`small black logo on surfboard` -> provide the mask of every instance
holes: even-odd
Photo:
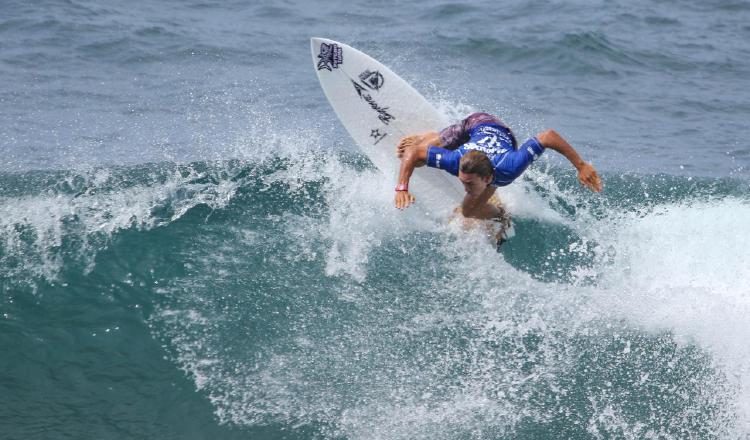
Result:
[[[341,47],[336,44],[321,43],[319,56],[317,57],[321,60],[318,62],[317,69],[320,70],[326,69],[329,71],[339,67],[339,65],[343,64],[343,51]]]
[[[378,71],[374,71],[366,70],[360,74],[359,77],[363,84],[373,90],[379,90],[383,86],[384,82],[384,76]]]
[[[375,138],[374,145],[376,145],[389,133],[382,133],[381,134],[380,129],[372,129],[371,132],[370,137]]]

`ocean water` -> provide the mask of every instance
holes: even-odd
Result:
[[[0,12],[0,439],[553,439],[750,439],[750,144],[750,4],[740,0],[632,2],[618,5],[600,1],[456,2],[217,2],[1,1]],[[498,250],[479,232],[422,215],[417,207],[401,213],[392,208],[392,179],[379,173],[345,133],[318,86],[308,49],[311,35],[338,39],[373,55],[409,81],[453,121],[474,110],[499,114],[523,138],[554,127],[600,170],[606,190],[598,196],[578,187],[572,168],[550,151],[501,195],[514,217],[514,236]]]

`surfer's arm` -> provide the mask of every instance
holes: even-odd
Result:
[[[547,130],[535,136],[537,140],[544,148],[556,151],[564,156],[578,171],[578,179],[581,184],[596,192],[600,192],[602,188],[601,180],[593,166],[589,163],[584,161],[573,147],[561,136],[555,130]]]
[[[421,145],[413,145],[404,150],[401,156],[401,162],[398,180],[398,185],[403,185],[408,188],[410,178],[415,168],[425,165],[427,158],[427,153],[428,147]],[[405,209],[415,201],[415,197],[409,193],[408,189],[403,191],[396,191],[395,198],[395,206],[399,209]]]

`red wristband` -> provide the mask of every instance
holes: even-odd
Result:
[[[408,184],[404,183],[400,183],[395,187],[395,191],[408,191]]]

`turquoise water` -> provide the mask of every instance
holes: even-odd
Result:
[[[483,236],[414,215],[392,216],[387,182],[373,186],[374,171],[360,155],[340,155],[313,162],[314,149],[299,157],[270,156],[262,162],[238,161],[94,169],[87,173],[37,172],[3,175],[3,249],[0,259],[4,269],[2,334],[5,407],[3,419],[11,438],[68,436],[227,438],[462,438],[733,437],[744,429],[741,408],[746,396],[746,262],[729,256],[745,253],[748,238],[734,236],[750,218],[746,183],[733,180],[708,181],[664,176],[608,176],[606,194],[596,198],[577,188],[569,173],[535,169],[517,186],[517,193],[531,193],[541,215],[516,214],[515,236],[497,252]]]
[[[750,200],[747,174],[748,6],[742,2],[630,4],[528,2],[497,6],[481,3],[252,4],[199,2],[123,5],[69,1],[29,5],[9,1],[0,20],[0,149],[0,397],[0,430],[3,438],[431,439],[608,438],[745,439],[750,431],[750,358],[746,318],[750,312]],[[418,207],[399,214],[392,207],[392,181],[380,175],[343,132],[315,80],[308,49],[311,34],[335,38],[371,53],[408,79],[451,119],[475,110],[499,112],[522,138],[549,126],[559,130],[602,171],[606,191],[597,196],[579,188],[570,167],[549,153],[501,195],[514,217],[514,236],[498,250],[479,232],[424,216]]]

